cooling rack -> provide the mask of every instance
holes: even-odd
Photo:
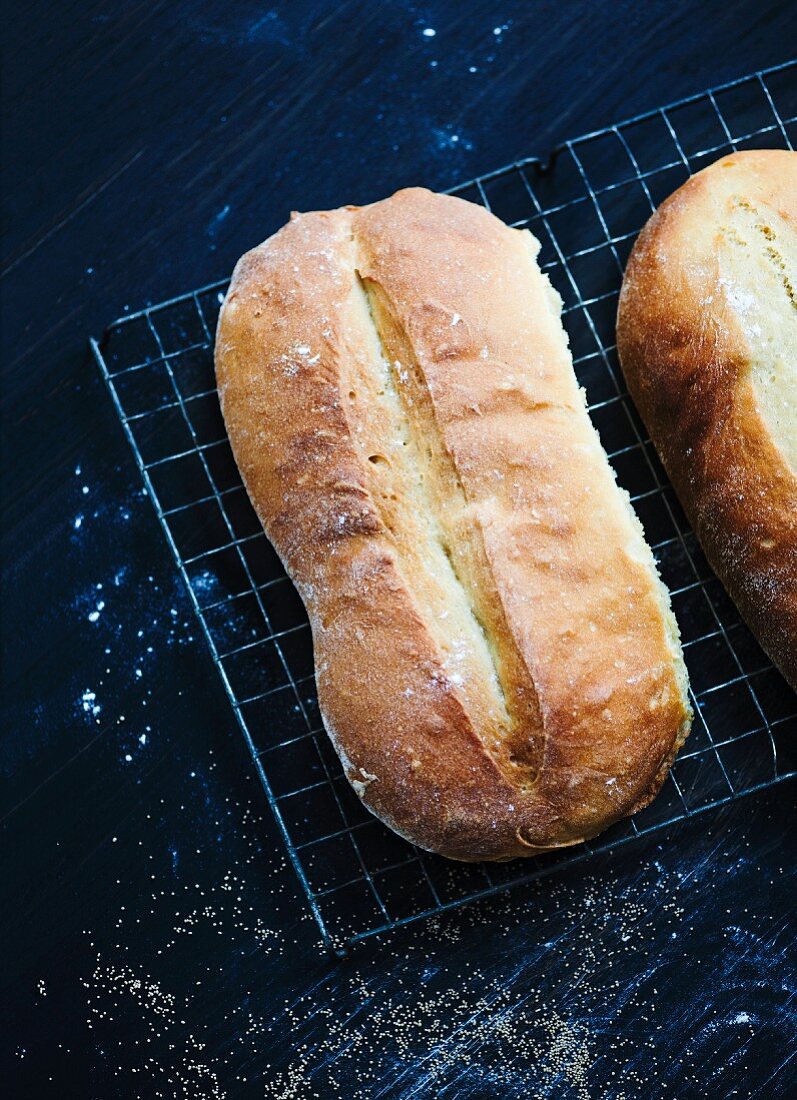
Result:
[[[791,61],[562,144],[546,159],[531,157],[456,187],[451,192],[483,205],[514,226],[528,226],[541,242],[540,262],[564,300],[564,317],[579,381],[585,388],[592,417],[621,484],[629,492],[668,588],[681,629],[695,713],[693,732],[656,801],[642,812],[579,848],[500,865],[459,865],[420,851],[396,836],[367,812],[351,790],[323,729],[315,692],[309,624],[301,602],[262,532],[238,475],[222,422],[214,386],[211,343],[226,282],[219,282],[123,317],[90,343],[219,671],[289,855],[326,944],[340,954],[357,940],[531,880],[797,774],[797,699],[763,654],[707,564],[624,388],[614,343],[614,321],[622,271],[635,236],[653,209],[690,175],[731,149],[797,145],[797,61]]]

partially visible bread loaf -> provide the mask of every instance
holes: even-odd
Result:
[[[369,808],[402,835],[424,847],[463,860],[510,858],[581,841],[649,802],[659,788],[690,723],[686,676],[668,598],[626,496],[618,489],[576,383],[559,315],[560,302],[534,261],[538,246],[529,233],[510,230],[483,208],[414,188],[368,207],[301,215],[238,263],[220,318],[216,348],[217,383],[229,436],[251,500],[305,602],[312,625],[319,699],[324,721],[350,782]]]
[[[758,150],[728,155],[690,179],[657,210],[636,242],[625,275],[618,313],[618,349],[628,386],[709,561],[764,648],[792,685],[797,689],[797,152]]]

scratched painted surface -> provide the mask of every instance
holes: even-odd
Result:
[[[780,60],[797,39],[793,8],[777,3],[632,3],[218,4],[173,0],[168,4],[19,4],[6,15],[3,291],[4,515],[2,805],[3,1095],[34,1097],[600,1097],[787,1097],[795,1091],[794,785],[790,785],[486,905],[364,945],[344,964],[326,958],[301,899],[106,395],[85,353],[85,338],[117,314],[227,274],[240,252],[278,226],[290,209],[369,200],[411,181],[442,187],[588,129]]]

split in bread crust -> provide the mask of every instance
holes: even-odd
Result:
[[[537,244],[529,233],[510,230],[481,207],[413,188],[372,206],[293,216],[290,224],[239,262],[220,318],[216,350],[218,386],[228,432],[249,494],[308,609],[313,635],[320,707],[349,779],[372,812],[418,845],[458,859],[502,859],[577,842],[648,803],[659,787],[692,719],[676,624],[638,522],[603,453],[575,379],[559,314],[560,301],[535,263]]]
[[[664,203],[646,225],[630,257],[621,294],[618,318],[618,349],[628,386],[708,559],[762,645],[793,687],[797,690],[797,153],[780,150],[753,150],[726,156],[690,179]]]

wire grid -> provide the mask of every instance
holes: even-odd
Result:
[[[668,588],[681,629],[695,715],[693,732],[653,805],[578,848],[498,865],[462,865],[419,851],[371,817],[353,793],[323,729],[315,691],[310,632],[303,606],[258,522],[239,477],[222,422],[214,384],[211,341],[226,282],[203,288],[118,320],[92,346],[213,655],[293,864],[326,943],[340,953],[355,940],[530,880],[797,774],[797,699],[758,646],[702,555],[624,387],[614,345],[614,323],[622,271],[633,240],[653,209],[691,174],[730,150],[764,146],[793,148],[797,137],[797,60],[560,145],[546,162],[532,157],[453,189],[452,193],[482,204],[511,225],[529,227],[541,242],[540,263],[561,295],[576,372],[620,484],[629,492]]]

